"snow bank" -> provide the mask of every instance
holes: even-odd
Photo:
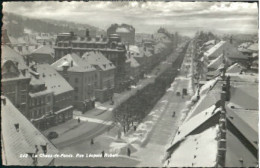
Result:
[[[129,147],[130,150],[132,154],[133,153],[137,151],[137,149],[132,145],[128,143],[124,142],[113,142],[110,144],[110,148],[109,152],[113,154],[126,155],[127,155],[127,151]]]

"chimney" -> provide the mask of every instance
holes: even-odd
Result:
[[[21,71],[23,76],[25,76],[26,72],[26,70],[24,69],[22,70]]]
[[[1,98],[1,99],[3,103],[3,105],[6,105],[6,98]]]
[[[230,76],[227,76],[226,81],[226,100],[229,101],[230,99]]]
[[[90,34],[89,29],[86,29],[86,35],[85,33],[86,37],[90,37]]]
[[[16,131],[19,132],[19,123],[15,123],[17,124],[14,124]]]
[[[222,91],[221,94],[221,105],[224,110],[225,108],[226,94],[226,91]]]
[[[71,67],[73,67],[73,61],[71,61]]]

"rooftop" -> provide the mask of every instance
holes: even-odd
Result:
[[[132,56],[131,55],[127,58],[126,62],[130,62],[130,66],[134,68],[141,66],[140,65],[136,59]]]
[[[44,152],[41,145],[47,145],[47,154],[51,154],[53,155],[58,153],[58,151],[54,145],[36,128],[32,124],[9,100],[10,99],[6,98],[6,105],[4,105],[2,101],[1,106],[1,116],[3,119],[1,123],[2,133],[1,139],[2,141],[2,150],[4,150],[2,154],[4,155],[3,164],[10,165],[15,165],[26,166],[33,165],[33,159],[29,156],[25,158],[20,157],[20,153],[21,154],[35,153],[36,150],[35,145],[37,145],[38,150],[38,154],[43,154]],[[37,162],[38,160],[37,166],[49,165],[53,158],[43,157],[38,157]],[[16,124],[19,124],[19,128],[16,130]]]
[[[50,47],[45,45],[46,46],[41,46],[36,49],[33,51],[32,50],[32,54],[48,54],[53,56],[54,54],[54,49]]]
[[[2,45],[2,58],[3,60],[1,61],[7,60],[5,61],[10,60],[14,62],[18,63],[18,69],[25,69],[29,68],[27,67],[24,59],[21,55],[11,48],[5,45]]]
[[[38,64],[37,67],[37,71],[40,75],[39,79],[44,81],[46,86],[48,90],[53,91],[55,95],[57,95],[65,92],[72,91],[73,89],[69,83],[51,66],[47,64]]]
[[[248,47],[248,50],[250,50],[254,52],[258,52],[258,43],[255,43],[251,45]]]
[[[93,65],[97,65],[100,69],[104,71],[108,70],[115,69],[115,67],[112,62],[107,59],[101,52],[96,52],[92,51],[90,52],[86,52],[82,57],[83,60],[89,64]]]
[[[116,33],[129,33],[130,32],[127,28],[123,27],[119,27],[116,29]]]
[[[69,66],[68,71],[75,72],[89,72],[94,71],[96,70],[93,65],[85,61],[77,55],[74,53],[70,53],[72,54],[68,54],[58,60],[51,65],[53,67],[57,70],[60,71],[62,71],[64,66]]]

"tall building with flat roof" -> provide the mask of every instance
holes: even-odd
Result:
[[[121,38],[123,43],[130,45],[134,45],[135,43],[135,28],[133,26],[126,24],[122,24],[120,25],[116,24],[112,24],[107,30],[107,36],[110,36],[112,34],[118,34]]]
[[[102,53],[105,57],[114,64],[116,68],[115,73],[115,91],[119,91],[119,86],[123,83],[124,83],[129,79],[126,79],[125,62],[127,58],[126,57],[126,49],[125,45],[121,42],[121,39],[119,35],[115,34],[110,35],[108,38],[103,36],[97,37],[90,37],[89,32],[90,31],[86,30],[86,34],[84,37],[76,35],[72,32],[70,33],[62,33],[57,36],[56,43],[54,48],[55,56],[55,61],[59,60],[61,58],[65,55],[69,54],[74,53],[80,56],[81,58],[84,53],[94,51],[98,51]]]

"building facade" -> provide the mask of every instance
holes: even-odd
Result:
[[[29,56],[29,58],[30,60],[35,62],[39,64],[52,64],[54,61],[54,52],[53,48],[52,48],[49,46],[41,46],[39,47],[33,51],[32,52]]]
[[[38,64],[36,68],[36,72],[39,73],[39,79],[43,81],[44,81],[45,85],[49,91],[50,90],[53,94],[53,114],[55,117],[54,121],[55,120],[54,124],[59,124],[71,119],[72,119],[73,113],[73,97],[72,97],[74,90],[68,82],[51,66],[47,64]],[[48,99],[48,95],[46,95],[45,98],[45,103],[50,103],[51,99],[49,101]],[[45,108],[45,114],[47,115],[51,113],[48,109],[49,106],[47,106],[47,111]],[[51,118],[50,121],[52,120]]]
[[[112,99],[115,85],[115,67],[112,62],[107,59],[101,52],[87,52],[83,55],[82,59],[95,67],[97,71],[96,70],[97,79],[95,87],[95,96],[96,100],[101,102],[102,103]]]
[[[84,112],[93,108],[94,108],[95,94],[95,88],[97,84],[97,73],[95,67],[91,65],[85,61],[77,55],[73,53],[72,54],[68,54],[63,57],[52,64],[52,67],[54,67],[70,84],[74,89],[73,98],[72,98],[75,108]]]
[[[55,116],[53,112],[53,92],[47,88],[43,80],[41,80],[39,76],[40,74],[36,72],[31,70],[31,76],[32,76],[30,84],[29,97],[29,105],[30,121],[40,130],[44,130],[50,127],[55,125]]]
[[[28,96],[29,90],[29,84],[31,79],[27,68],[25,63],[22,58],[22,56],[17,53],[13,50],[7,46],[2,46],[2,60],[3,58],[2,65],[2,93],[0,94],[4,95],[9,98],[11,102],[15,105],[17,109],[23,113],[26,117],[30,117],[30,115],[28,112],[28,105],[29,100]]]
[[[86,52],[94,51],[98,51],[102,53],[105,57],[114,64],[116,68],[115,73],[115,91],[118,92],[119,90],[119,86],[123,83],[127,81],[126,76],[125,68],[126,54],[126,48],[124,44],[122,44],[121,39],[119,35],[110,35],[109,38],[105,37],[97,37],[93,38],[89,36],[89,32],[90,31],[86,30],[86,35],[85,37],[81,37],[74,34],[73,32],[69,33],[63,33],[58,35],[54,49],[55,55],[55,61],[56,61],[61,58],[65,55],[70,53],[74,53],[82,57],[82,55]]]
[[[121,38],[123,43],[130,45],[134,45],[135,43],[135,28],[133,26],[125,24],[117,25],[119,24],[112,24],[107,30],[107,36],[109,36],[113,34],[118,34]]]

